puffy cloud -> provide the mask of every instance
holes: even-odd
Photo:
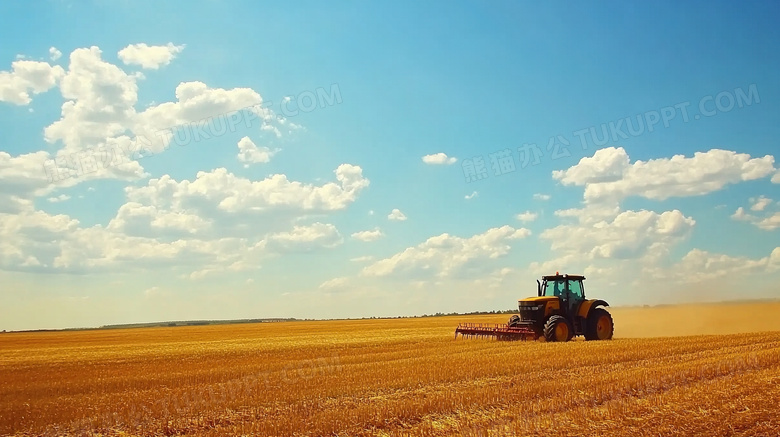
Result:
[[[388,217],[389,220],[398,221],[403,221],[407,220],[407,218],[398,208],[392,210]]]
[[[62,106],[62,117],[44,129],[44,138],[51,143],[61,141],[64,147],[57,155],[65,155],[92,150],[104,158],[118,150],[121,160],[129,163],[110,166],[103,176],[124,178],[129,174],[142,173],[140,165],[136,161],[139,157],[159,153],[168,148],[173,140],[181,145],[213,138],[235,130],[239,125],[249,127],[259,120],[261,128],[282,123],[292,129],[294,125],[262,106],[263,98],[251,88],[222,89],[209,87],[201,82],[182,82],[175,88],[176,101],[153,105],[140,112],[136,111],[139,74],[128,74],[118,67],[101,59],[102,51],[97,47],[75,49],[71,54],[69,67],[60,84],[60,90],[66,101]],[[255,159],[260,157],[257,153],[249,153]]]
[[[765,213],[763,217],[759,217],[755,215],[747,213],[743,207],[739,207],[731,216],[732,220],[748,222],[763,230],[770,231],[780,228],[780,212],[769,213]],[[751,199],[751,210],[759,213],[764,212],[765,208],[772,203],[772,200],[762,196],[757,199]]]
[[[538,216],[538,214],[529,211],[525,211],[527,212],[520,213],[516,215],[516,219],[522,222],[533,222]]]
[[[474,279],[473,284],[474,287],[482,290],[489,289],[498,289],[510,283],[507,279],[511,276],[515,280],[518,273],[518,270],[505,267],[496,270],[486,275]],[[513,288],[518,282],[511,282]]]
[[[118,56],[126,65],[139,65],[145,69],[157,69],[170,63],[178,53],[184,49],[185,45],[174,45],[172,42],[162,46],[150,46],[144,43],[134,44],[129,45],[118,52]]]
[[[75,152],[104,143],[107,139],[121,136],[132,127],[132,121],[135,114],[134,106],[137,102],[138,89],[135,77],[128,75],[118,67],[101,59],[101,50],[94,46],[88,49],[84,48],[74,50],[71,54],[69,68],[60,83],[60,90],[66,101],[61,107],[62,118],[44,129],[44,136],[47,142],[53,143],[59,140],[63,142],[66,152]]]
[[[594,220],[593,215],[585,210],[579,210],[580,216],[575,215],[576,210],[566,210],[569,216],[578,218],[578,223],[561,225],[545,230],[540,237],[551,242],[551,248],[564,255],[569,255],[575,259],[585,260],[604,259],[634,259],[649,255],[659,258],[666,255],[672,245],[687,237],[695,224],[695,220],[685,216],[678,210],[667,211],[660,214],[647,210],[619,212],[610,220],[607,214],[597,215],[598,220]]]
[[[545,201],[550,200],[551,196],[546,194],[536,193],[533,195],[533,199],[538,200]]]
[[[206,217],[240,213],[259,214],[282,211],[288,211],[296,214],[307,213],[319,213],[331,211],[342,210],[355,201],[359,193],[369,185],[369,180],[363,177],[362,170],[358,165],[342,164],[334,171],[338,183],[332,182],[317,186],[289,180],[285,174],[276,174],[259,181],[254,181],[236,176],[222,167],[209,172],[199,171],[194,181],[183,180],[179,183],[167,175],[160,178],[151,179],[145,187],[128,187],[126,191],[129,199],[144,204],[175,210],[193,210]]]
[[[293,231],[278,233],[269,236],[260,246],[268,250],[276,253],[299,252],[308,252],[320,248],[333,248],[343,243],[343,238],[333,224],[324,224],[319,222],[308,226],[294,226]]]
[[[239,150],[238,157],[239,161],[246,163],[245,167],[248,167],[249,163],[266,163],[270,162],[270,158],[275,154],[275,152],[266,147],[258,147],[250,138],[245,136],[239,140],[237,145]]]
[[[0,205],[10,202],[9,197],[16,196],[23,199],[30,199],[35,196],[41,196],[51,191],[50,183],[46,173],[44,165],[51,157],[47,152],[43,151],[17,156],[13,156],[6,152],[0,151],[0,186],[4,187],[0,195]]]
[[[760,218],[745,212],[743,207],[739,207],[735,213],[730,217],[735,220],[748,222],[763,230],[770,231],[780,228],[780,212],[776,212],[763,218]]]
[[[777,264],[773,258],[777,252],[780,256],[780,248],[776,248],[770,256],[757,259],[753,259],[745,257],[735,257],[723,254],[716,254],[698,249],[692,249],[679,262],[667,269],[652,267],[648,268],[645,273],[656,279],[671,280],[677,283],[699,283],[715,279],[731,278],[770,270]]]
[[[62,54],[60,50],[59,50],[55,47],[50,47],[49,52],[51,61],[56,61],[60,58]]]
[[[321,248],[333,248],[344,241],[333,225],[318,223],[289,227],[293,222],[305,217],[344,209],[355,200],[359,192],[369,184],[359,167],[344,163],[334,171],[336,181],[316,186],[288,180],[283,174],[256,181],[240,178],[222,169],[200,173],[194,181],[175,181],[167,175],[148,181],[146,186],[126,188],[128,202],[121,206],[107,226],[80,227],[77,221],[65,215],[52,216],[35,209],[30,199],[53,190],[46,183],[41,161],[49,156],[45,152],[16,158],[0,151],[0,182],[4,186],[3,196],[7,201],[0,204],[0,269],[77,272],[124,268],[174,266],[179,269],[194,271],[191,278],[199,278],[214,272],[255,269],[268,257],[290,252],[307,252]]]
[[[57,252],[56,241],[68,235],[78,227],[78,222],[65,215],[59,215],[53,216],[40,211],[25,211],[17,214],[10,214],[0,213],[0,268],[8,270],[17,270],[38,269],[55,256]]]
[[[483,233],[467,238],[457,237],[446,233],[430,238],[420,245],[408,248],[390,257],[376,262],[364,268],[362,274],[369,276],[386,276],[391,275],[413,277],[428,276],[445,277],[468,270],[479,270],[486,261],[496,259],[507,254],[511,248],[510,241],[524,238],[530,235],[530,231],[524,228],[517,229],[506,225],[499,228],[492,228]]]
[[[127,161],[114,167],[103,168],[98,159],[101,155],[80,154],[68,158],[51,156],[47,151],[40,151],[16,156],[0,151],[0,185],[3,189],[0,193],[0,211],[11,211],[10,206],[17,205],[21,202],[29,202],[36,197],[44,196],[56,190],[73,186],[85,181],[99,179],[112,178],[124,180],[134,180],[147,176],[140,165],[136,162]],[[81,168],[87,168],[91,161],[92,167],[91,171],[83,172]],[[82,175],[75,177],[71,177],[79,173]]]
[[[453,164],[458,160],[454,157],[449,157],[444,153],[437,153],[423,156],[422,159],[423,162],[430,165],[449,165]]]
[[[763,211],[766,207],[772,203],[772,199],[766,198],[765,196],[761,196],[756,199],[750,199],[752,204],[750,209],[753,211]]]
[[[50,197],[46,200],[52,203],[57,203],[65,201],[70,199],[71,197],[68,195],[64,194],[60,194],[59,196],[54,197]]]
[[[241,114],[246,120],[235,119],[245,123],[252,121],[245,118],[253,116],[272,118],[271,112],[262,107],[263,99],[259,94],[250,88],[236,88],[228,90],[219,88],[211,88],[201,81],[181,82],[175,90],[176,102],[166,102],[146,109],[140,116],[142,123],[151,127],[156,130],[166,129],[192,122],[201,121],[208,123],[220,123],[214,130],[222,131],[231,128],[224,125],[225,120],[217,116],[230,114],[243,109],[254,111],[246,114]]]
[[[0,214],[0,268],[7,270],[20,270],[74,272],[96,271],[114,269],[132,270],[133,268],[174,266],[191,268],[203,262],[215,262],[241,252],[234,242],[231,246],[227,240],[204,241],[200,240],[179,240],[162,242],[152,238],[136,237],[104,228],[98,225],[87,228],[80,227],[78,221],[65,215],[51,215],[41,211],[26,211],[16,214]]]
[[[384,236],[383,232],[379,228],[375,228],[377,229],[371,230],[361,231],[351,234],[351,237],[358,240],[366,242],[370,242],[378,240]]]
[[[735,220],[746,221],[753,219],[754,217],[746,213],[743,207],[739,207],[731,217],[731,218]]]
[[[606,220],[610,220],[617,216],[621,210],[617,203],[601,203],[599,204],[587,204],[582,208],[574,208],[562,210],[558,210],[554,212],[555,215],[562,218],[574,218],[581,224],[594,224]]]
[[[30,92],[37,94],[45,92],[57,85],[65,73],[62,67],[58,66],[53,66],[46,62],[42,62],[25,60],[19,60],[12,63],[12,69],[10,72],[6,71],[0,71],[0,100],[18,105],[28,105],[31,101]]]
[[[775,213],[767,217],[760,219],[756,224],[759,228],[764,230],[771,231],[780,228],[780,212],[775,212]]]
[[[154,206],[146,206],[136,202],[128,202],[120,207],[115,217],[109,222],[107,229],[131,235],[142,236],[164,235],[170,237],[175,236],[179,237],[189,235],[194,235],[210,228],[213,223],[196,215],[181,211],[171,211],[159,210]]]
[[[65,179],[55,184],[51,182],[57,179],[57,174],[66,174],[70,169],[59,166],[48,152],[42,151],[16,156],[0,151],[0,203],[0,212],[11,213],[34,209],[32,203],[34,198],[44,196],[55,190],[75,185],[83,180],[89,180],[106,177],[106,170],[98,171],[84,175],[81,179],[73,178]],[[124,168],[131,172],[140,168],[125,164]],[[131,179],[140,173],[130,173],[126,179]]]
[[[774,172],[774,159],[770,154],[760,158],[752,158],[747,154],[741,154],[731,151],[715,149],[705,152],[696,152],[693,157],[688,158],[682,155],[630,163],[628,153],[622,148],[611,147],[598,150],[592,157],[582,158],[578,164],[567,169],[553,172],[553,178],[565,185],[585,186],[585,201],[619,200],[631,196],[641,196],[649,199],[662,200],[672,197],[680,197],[701,195],[719,190],[729,184],[762,178]]]

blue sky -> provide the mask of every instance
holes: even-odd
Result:
[[[780,214],[776,155],[780,109],[778,5],[768,3],[685,2],[626,3],[434,2],[302,2],[295,4],[199,1],[184,9],[175,3],[50,1],[0,4],[0,128],[0,298],[0,329],[52,328],[177,319],[256,317],[363,317],[512,308],[517,299],[533,293],[537,276],[556,271],[586,273],[586,293],[623,305],[778,296]],[[468,164],[481,156],[487,176],[467,182]],[[147,138],[151,156],[140,157],[131,150]],[[496,171],[492,157],[506,148],[511,155]],[[200,121],[206,139],[195,141],[191,130]],[[77,171],[75,162],[95,162],[95,171]],[[523,166],[519,148],[539,153]],[[180,136],[172,140],[163,133],[178,125]],[[110,150],[118,161],[102,165]],[[67,177],[51,182],[52,169]]]

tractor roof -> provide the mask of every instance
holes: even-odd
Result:
[[[585,277],[581,275],[559,274],[555,274],[557,275],[552,275],[542,276],[543,281],[544,280],[565,280],[569,279],[574,280],[583,280],[586,278]]]

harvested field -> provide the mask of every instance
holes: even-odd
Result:
[[[780,303],[646,308],[614,308],[616,335],[613,341],[553,343],[452,339],[454,328],[461,321],[504,322],[508,316],[457,316],[409,319],[309,322],[58,332],[0,334],[0,435],[256,435],[265,436],[322,435],[345,436],[544,435],[555,436],[594,435],[609,436],[708,435],[777,436],[780,430],[777,408],[780,399]]]

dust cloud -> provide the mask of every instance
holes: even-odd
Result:
[[[719,335],[768,331],[780,331],[780,301],[759,302],[753,301],[745,303],[735,302],[692,304],[646,307],[608,307],[613,317],[615,326],[614,338],[637,338],[703,335]]]

